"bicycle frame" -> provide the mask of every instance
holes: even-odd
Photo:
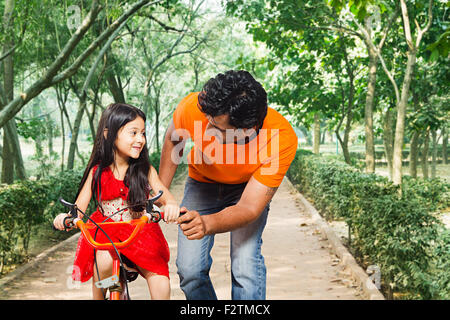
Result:
[[[135,227],[129,238],[121,242],[112,242],[100,243],[94,240],[89,230],[97,228],[97,226],[89,223],[85,223],[81,220],[74,221],[77,226],[86,240],[94,249],[101,250],[110,250],[116,248],[118,253],[112,255],[113,261],[113,269],[111,277],[97,282],[102,283],[111,284],[107,287],[110,291],[110,300],[120,300],[120,292],[121,294],[120,285],[120,262],[118,254],[120,255],[120,249],[123,249],[130,245],[146,224],[148,223],[149,219],[147,215],[143,215],[141,218],[129,221],[111,222],[97,223],[98,226],[107,225],[113,225],[128,224],[135,225]]]

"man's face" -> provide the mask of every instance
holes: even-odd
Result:
[[[206,129],[210,135],[214,135],[222,139],[223,144],[230,143],[243,144],[256,137],[256,126],[252,128],[237,128],[229,124],[229,114],[225,114],[214,117],[206,115],[209,123]],[[246,138],[248,138],[246,142]]]

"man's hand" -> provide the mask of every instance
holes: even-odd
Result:
[[[190,240],[197,240],[203,238],[206,234],[206,227],[204,221],[200,215],[197,211],[193,210],[194,211],[188,211],[177,219],[177,223],[179,224],[181,229],[186,237]],[[180,210],[183,211],[187,209],[184,207]]]
[[[228,232],[242,227],[254,221],[258,218],[272,198],[278,187],[269,187],[262,184],[252,177],[247,184],[238,203],[235,205],[227,207],[221,211],[214,213],[202,216],[196,211],[189,211],[184,215],[178,218],[177,222],[185,235],[189,240],[200,239],[207,235]]]

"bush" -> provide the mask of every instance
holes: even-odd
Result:
[[[394,186],[387,178],[372,174],[362,173],[334,157],[317,156],[300,151],[291,165],[287,175],[301,191],[311,197],[316,207],[328,219],[344,219],[350,228],[352,237],[351,245],[364,265],[376,264],[380,267],[385,287],[388,291],[406,293],[413,297],[419,297],[423,299],[440,298],[444,296],[449,284],[450,273],[448,258],[449,236],[443,236],[445,228],[433,214],[436,209],[448,207],[449,184],[437,180],[427,181],[405,178],[400,197],[398,186]]]
[[[66,171],[59,175],[36,181],[25,180],[9,185],[2,185],[0,189],[0,274],[6,266],[21,263],[27,258],[30,238],[32,234],[32,228],[45,225],[51,230],[51,223],[55,216],[59,213],[68,211],[58,202],[59,196],[69,201],[73,202],[84,171],[76,170],[78,171]]]

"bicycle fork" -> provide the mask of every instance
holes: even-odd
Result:
[[[123,291],[124,291],[121,285],[120,276],[120,262],[118,258],[117,257],[113,257],[113,265],[112,276],[108,278],[95,282],[95,286],[98,288],[103,289],[108,289],[110,293],[110,299],[113,300],[120,300],[120,296]],[[126,298],[127,293],[125,291],[125,297],[123,298]]]

